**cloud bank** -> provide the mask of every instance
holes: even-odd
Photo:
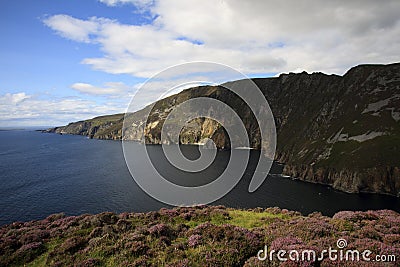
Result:
[[[116,95],[123,94],[127,95],[132,89],[128,86],[121,82],[106,82],[103,87],[98,87],[91,84],[85,83],[75,83],[71,85],[71,88],[77,91],[85,94],[94,95]]]
[[[151,5],[153,2],[153,0],[99,0],[99,2],[103,3],[109,6],[115,6],[119,5],[132,4],[134,5],[143,7]]]
[[[125,111],[128,102],[126,101],[122,106],[115,102],[97,103],[97,102],[75,97],[64,97],[58,98],[54,97],[46,98],[26,94],[25,92],[11,94],[7,93],[0,96],[0,127],[19,126],[34,126],[39,125],[43,126],[60,125],[64,125],[65,123],[82,119],[86,119],[105,114],[121,113]]]
[[[400,18],[398,14],[400,7],[400,1],[375,1],[371,0],[347,1],[241,1],[237,0],[223,1],[206,0],[201,2],[192,0],[180,1],[176,0],[150,1],[143,2],[124,0],[101,0],[109,6],[129,3],[145,9],[154,17],[151,23],[142,25],[123,24],[115,20],[93,17],[85,19],[79,19],[63,14],[54,15],[45,19],[44,23],[62,37],[79,42],[91,43],[97,46],[103,53],[102,57],[82,59],[82,63],[90,65],[93,69],[115,74],[123,73],[146,78],[169,66],[188,61],[211,61],[226,64],[246,73],[274,73],[305,70],[310,72],[317,71],[341,74],[350,67],[362,63],[387,63],[399,60],[400,48]]]

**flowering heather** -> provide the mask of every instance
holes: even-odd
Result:
[[[163,223],[161,223],[150,227],[148,231],[149,231],[150,234],[156,237],[160,237],[162,236],[169,237],[173,235],[174,233],[173,229],[168,225]]]
[[[271,249],[277,250],[282,249],[291,249],[299,245],[303,244],[303,241],[300,239],[296,237],[295,237],[287,236],[289,237],[284,237],[276,238],[271,244]]]
[[[188,239],[188,243],[189,247],[195,247],[201,244],[202,237],[199,235],[197,234],[193,234],[195,235],[191,235]]]
[[[336,243],[339,238],[347,239],[348,249],[371,250],[373,256],[380,254],[397,255],[397,262],[387,262],[384,266],[399,266],[400,254],[400,215],[393,211],[387,210],[362,212],[356,211],[340,211],[331,218],[318,213],[303,216],[297,212],[283,210],[276,208],[240,210],[226,208],[222,206],[197,206],[195,207],[182,207],[145,213],[123,213],[118,215],[108,212],[95,215],[67,216],[60,214],[54,214],[40,221],[18,222],[0,227],[0,266],[26,265],[41,266],[360,266],[360,262],[332,262],[325,257],[320,261],[279,262],[275,259],[263,261],[258,260],[257,252],[265,246],[277,250],[281,249],[302,251],[309,249],[319,252],[330,247],[336,248]],[[377,266],[364,261],[361,266]]]

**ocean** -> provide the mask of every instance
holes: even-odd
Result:
[[[89,139],[83,136],[47,134],[31,130],[9,130],[0,132],[0,226],[16,221],[24,221],[42,219],[51,214],[63,212],[67,215],[92,214],[108,211],[117,212],[142,212],[151,211],[170,206],[159,202],[146,194],[135,182],[131,176],[125,163],[120,141]],[[210,204],[237,208],[276,207],[299,211],[306,215],[316,211],[329,216],[340,210],[392,209],[400,212],[400,198],[374,194],[350,194],[338,191],[324,185],[307,183],[281,176],[282,165],[274,164],[268,177],[257,191],[251,194],[247,191],[251,176],[251,171],[257,161],[259,155],[257,151],[251,151],[249,165],[243,177],[233,190],[224,197]],[[176,184],[203,184],[209,182],[211,177],[221,173],[229,159],[229,151],[221,151],[217,153],[217,162],[192,179],[188,179],[188,173],[178,170],[167,164],[160,146],[153,145],[148,148],[151,152],[153,162],[161,172],[167,173]],[[195,159],[199,149],[195,146],[183,146],[184,154]]]

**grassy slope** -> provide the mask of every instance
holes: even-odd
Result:
[[[109,122],[116,122],[122,119],[123,119],[124,114],[116,114],[112,115],[108,115],[96,117],[92,119],[86,121],[92,122],[91,123],[95,126],[96,126]]]
[[[245,210],[232,209],[221,206],[213,207],[202,206],[189,208],[163,209],[157,212],[141,213],[123,213],[118,215],[111,213],[68,217],[58,214],[50,216],[44,220],[24,223],[14,223],[0,228],[0,266],[24,265],[29,266],[202,266],[275,266],[277,262],[259,262],[255,256],[266,244],[272,249],[313,249],[319,251],[330,246],[335,247],[337,238],[346,238],[350,248],[363,250],[368,248],[373,251],[373,256],[377,253],[395,254],[400,260],[400,215],[392,211],[341,212],[330,218],[317,213],[305,217],[298,213],[276,208]],[[318,266],[330,263],[326,258],[322,262],[306,263],[310,266]],[[347,266],[343,261],[340,266]]]

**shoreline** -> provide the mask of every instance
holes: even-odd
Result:
[[[340,187],[335,187],[335,184],[326,183],[319,181],[314,181],[310,179],[292,176],[287,174],[294,171],[291,170],[287,171],[284,167],[282,175],[290,177],[291,180],[297,180],[302,181],[308,183],[325,185],[330,187],[338,191],[350,194],[361,194],[359,193],[368,194],[372,194],[385,195],[400,198],[400,191],[396,194],[387,192],[382,192],[370,191],[361,189],[361,190],[348,189]],[[134,142],[140,144],[144,143],[140,140],[132,140],[112,139],[92,137],[83,134],[63,133],[50,132],[48,128],[47,130],[38,130],[42,133],[46,133],[63,135],[67,135],[80,136],[85,137],[89,139],[102,140],[112,141],[127,142]],[[274,162],[287,167],[293,166],[291,164],[283,162],[281,160],[276,153],[275,157]],[[244,149],[252,151],[261,151],[256,148],[245,148],[239,147],[233,149]],[[179,144],[185,146],[201,146],[201,144],[190,144],[192,143],[186,144]],[[145,144],[146,145],[153,146],[157,146],[162,144],[153,143]],[[218,151],[224,151],[229,150],[229,148],[217,148]],[[329,175],[340,174],[340,172],[334,172]],[[309,166],[310,169],[314,166]],[[56,129],[57,127],[50,129]]]

